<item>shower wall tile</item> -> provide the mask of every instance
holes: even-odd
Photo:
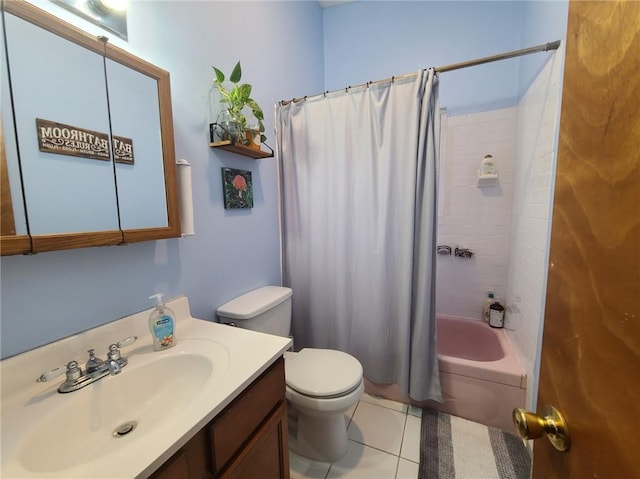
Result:
[[[493,111],[448,117],[443,125],[445,132],[444,158],[441,165],[438,243],[473,249],[475,254],[470,260],[451,256],[437,256],[436,305],[438,313],[480,319],[483,305],[488,290],[494,290],[499,298],[503,298],[506,290],[506,284],[512,205],[512,176],[517,149],[516,140],[517,107],[512,107]],[[478,188],[477,171],[485,154],[493,154],[500,176],[498,187]]]

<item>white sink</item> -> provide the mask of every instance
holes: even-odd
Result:
[[[197,399],[207,385],[224,375],[229,366],[229,355],[227,349],[217,341],[192,339],[179,341],[174,348],[161,352],[151,352],[148,346],[142,351],[129,355],[129,363],[119,375],[105,377],[82,389],[68,394],[60,395],[63,405],[45,416],[26,436],[22,447],[18,454],[23,468],[31,472],[42,473],[60,471],[100,457],[105,457],[121,448],[136,447],[135,443],[145,436],[153,433],[156,427]]]
[[[0,376],[3,384],[0,390],[0,478],[58,478],[127,479],[148,477],[216,416],[245,388],[290,347],[291,340],[191,318],[187,297],[182,296],[166,304],[176,313],[178,344],[169,350],[153,353],[148,328],[149,309],[0,361]],[[102,357],[112,341],[134,335],[139,337],[136,343],[121,350],[129,362],[119,375],[105,377],[75,392],[60,394],[56,390],[65,378],[61,377],[44,383],[34,381],[46,370],[74,359],[84,361],[88,349],[94,348]],[[116,438],[114,430],[135,420],[135,429]]]

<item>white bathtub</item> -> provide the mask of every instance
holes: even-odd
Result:
[[[514,431],[511,416],[512,408],[525,406],[526,388],[526,374],[515,351],[503,329],[495,329],[490,327],[483,321],[445,316],[438,316],[438,352],[440,376],[444,403],[429,401],[412,404],[432,408],[510,432]],[[399,397],[397,385],[377,385],[366,380],[366,392],[401,401],[410,402],[405,398]]]

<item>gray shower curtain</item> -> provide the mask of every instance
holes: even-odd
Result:
[[[283,279],[293,290],[293,331],[296,349],[307,347],[330,348],[348,352],[360,360],[367,378],[378,384],[399,384],[402,394],[416,400],[441,399],[435,336],[435,259],[438,138],[438,78],[432,69],[407,77],[326,94],[276,108],[277,152],[280,163]]]

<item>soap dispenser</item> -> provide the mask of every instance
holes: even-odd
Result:
[[[175,333],[175,314],[166,306],[162,300],[163,295],[160,292],[149,297],[156,300],[156,306],[149,318],[149,327],[153,341],[153,351],[159,351],[164,350],[172,347],[177,343]]]

